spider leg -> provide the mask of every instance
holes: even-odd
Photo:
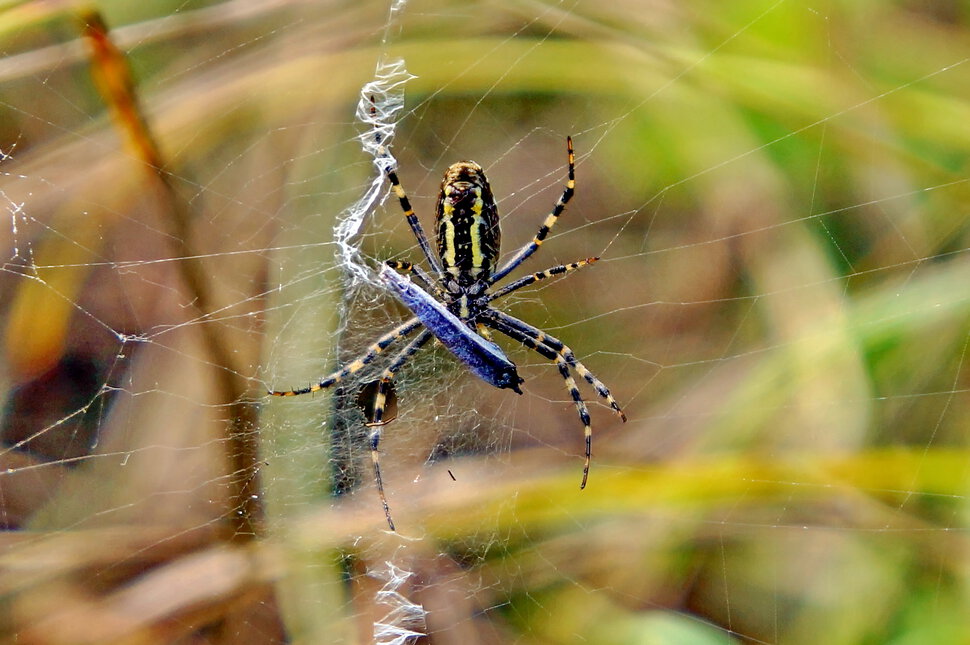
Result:
[[[483,316],[488,320],[493,320],[503,323],[508,327],[553,349],[561,355],[570,366],[596,390],[598,394],[608,402],[610,406],[625,423],[626,416],[611,394],[608,388],[576,358],[572,350],[558,339],[529,324],[493,308],[489,308]]]
[[[377,393],[375,397],[374,409],[371,422],[366,425],[371,428],[369,437],[372,461],[374,469],[376,485],[385,513],[388,524],[391,530],[395,529],[384,490],[380,467],[378,447],[382,436],[382,428],[388,421],[383,420],[384,407],[388,388],[395,374],[432,336],[431,332],[426,330],[414,339],[398,354],[390,365],[381,374]]]
[[[574,193],[575,187],[575,160],[571,137],[567,137],[568,167],[568,177],[565,189],[557,201],[552,210],[543,222],[533,240],[524,246],[495,273],[491,277],[489,282],[493,284],[502,278],[519,265],[537,250],[559,218]]]
[[[348,376],[357,372],[371,362],[396,340],[406,336],[421,325],[420,321],[416,318],[412,318],[384,335],[367,348],[365,353],[355,359],[317,383],[301,389],[281,391],[268,390],[269,394],[275,396],[295,396],[318,391],[328,388],[341,381]]]
[[[599,260],[598,256],[565,265],[559,265],[521,278],[509,284],[488,296],[488,301],[490,302],[505,296],[519,289],[544,279],[558,275],[567,273],[591,264]]]
[[[419,266],[406,261],[390,261],[386,261],[387,266],[397,270],[407,272],[414,276],[421,285],[426,290],[433,293],[440,299],[444,299],[445,295],[441,290],[437,282],[433,279]]]
[[[404,213],[407,221],[427,261],[437,275],[441,275],[443,271],[440,261],[433,253],[427,237],[410,203],[406,193],[396,173],[396,162],[382,143],[382,136],[375,122],[375,137],[378,144],[378,155],[387,162],[384,168],[384,173],[388,179]],[[376,116],[377,108],[372,96],[371,114]]]
[[[559,352],[540,341],[498,320],[492,319],[486,319],[485,324],[519,342],[528,348],[555,362],[567,389],[577,409],[580,419],[584,426],[584,433],[585,449],[583,475],[581,485],[581,489],[585,488],[587,482],[591,458],[591,442],[592,436],[591,421],[587,407],[571,374],[566,360]]]

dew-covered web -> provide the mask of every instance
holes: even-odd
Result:
[[[0,13],[0,141],[2,396],[0,592],[7,608],[0,629],[20,642],[759,643],[957,642],[967,633],[968,289],[970,14],[960,3],[656,2],[326,3],[234,1],[55,6],[27,1]],[[588,487],[581,491],[584,428],[555,363],[496,334],[524,380],[522,397],[480,381],[442,347],[424,347],[396,377],[379,449],[385,488],[397,531],[389,531],[375,486],[366,424],[378,377],[403,341],[327,391],[279,399],[265,393],[315,384],[409,316],[376,277],[385,259],[426,263],[383,171],[394,167],[434,248],[434,204],[446,166],[470,158],[484,166],[498,201],[505,258],[532,238],[564,188],[567,134],[576,144],[576,195],[538,252],[507,279],[595,256],[596,264],[518,291],[495,306],[559,338],[609,387],[629,417],[624,424],[573,368],[593,422],[593,456]]]

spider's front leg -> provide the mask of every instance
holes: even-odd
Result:
[[[395,341],[408,335],[421,325],[420,320],[416,317],[400,325],[384,335],[375,342],[360,356],[315,384],[299,389],[278,391],[274,390],[268,390],[269,395],[282,397],[295,396],[319,391],[330,387],[362,369],[371,362]]]
[[[558,339],[537,328],[514,317],[490,307],[487,314],[492,318],[500,321],[520,334],[531,338],[555,351],[592,386],[601,397],[606,400],[615,413],[626,423],[627,417],[608,389],[584,364],[577,359],[571,349]]]
[[[584,427],[584,440],[585,446],[583,475],[581,483],[581,489],[586,487],[591,460],[591,444],[592,434],[591,421],[587,407],[563,357],[554,350],[533,338],[493,319],[486,321],[487,325],[517,341],[526,347],[555,362],[566,387],[577,409],[578,414]]]
[[[367,424],[370,429],[369,440],[377,490],[383,506],[388,524],[391,530],[395,529],[384,490],[379,457],[379,446],[382,435],[382,428],[388,421],[383,421],[383,416],[387,392],[395,374],[432,336],[431,332],[424,331],[403,349],[381,375],[375,400],[371,422]]]
[[[581,489],[586,487],[591,459],[591,444],[592,434],[591,423],[587,407],[569,370],[570,366],[584,377],[611,406],[625,422],[626,417],[604,384],[581,363],[575,357],[570,349],[553,337],[549,336],[540,330],[490,307],[483,315],[482,320],[485,324],[519,342],[528,348],[555,362],[584,426],[584,437],[585,447],[583,476],[581,484]]]

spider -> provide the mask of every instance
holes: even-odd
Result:
[[[533,238],[502,264],[498,263],[501,235],[498,212],[490,186],[482,167],[473,161],[460,161],[450,166],[444,174],[436,208],[436,229],[437,255],[433,251],[391,163],[384,170],[431,272],[409,262],[388,261],[381,267],[380,278],[415,315],[376,340],[364,353],[314,385],[301,389],[269,392],[273,396],[294,396],[326,389],[363,369],[394,343],[421,329],[419,333],[393,357],[380,376],[371,419],[369,440],[377,488],[390,530],[395,530],[382,482],[378,448],[381,439],[385,401],[394,376],[433,336],[478,376],[493,386],[522,393],[515,365],[492,340],[490,330],[500,332],[555,363],[584,426],[585,450],[581,489],[586,487],[590,467],[592,434],[589,413],[570,370],[575,371],[603,397],[624,422],[626,417],[606,386],[577,359],[572,350],[557,338],[491,306],[492,302],[538,281],[573,271],[598,261],[596,257],[556,266],[521,278],[495,290],[493,286],[537,251],[575,193],[575,159],[571,137],[567,137],[568,179],[563,192]],[[382,145],[378,154],[389,157]]]

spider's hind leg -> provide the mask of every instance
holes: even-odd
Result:
[[[378,145],[378,156],[386,161],[383,170],[398,200],[406,220],[414,235],[426,259],[436,275],[442,275],[442,269],[440,261],[432,251],[429,241],[411,205],[408,197],[402,185],[396,172],[396,161],[390,154],[384,143],[378,124],[375,121],[375,138]],[[371,97],[371,115],[376,118],[377,108],[374,97]]]
[[[445,296],[437,282],[430,277],[421,267],[410,262],[404,261],[393,261],[389,260],[384,263],[389,267],[396,270],[408,273],[414,276],[421,285],[426,290],[434,294],[439,298],[444,298]]]
[[[564,211],[568,203],[575,193],[575,157],[571,137],[567,137],[568,176],[565,188],[551,211],[546,217],[533,239],[521,248],[491,277],[490,282],[494,284],[518,266],[534,253],[541,245]]]
[[[531,274],[512,282],[492,293],[488,297],[489,302],[496,300],[512,293],[535,282],[571,272],[594,263],[600,259],[597,257],[591,257],[584,260],[563,265],[558,265],[542,271]]]

